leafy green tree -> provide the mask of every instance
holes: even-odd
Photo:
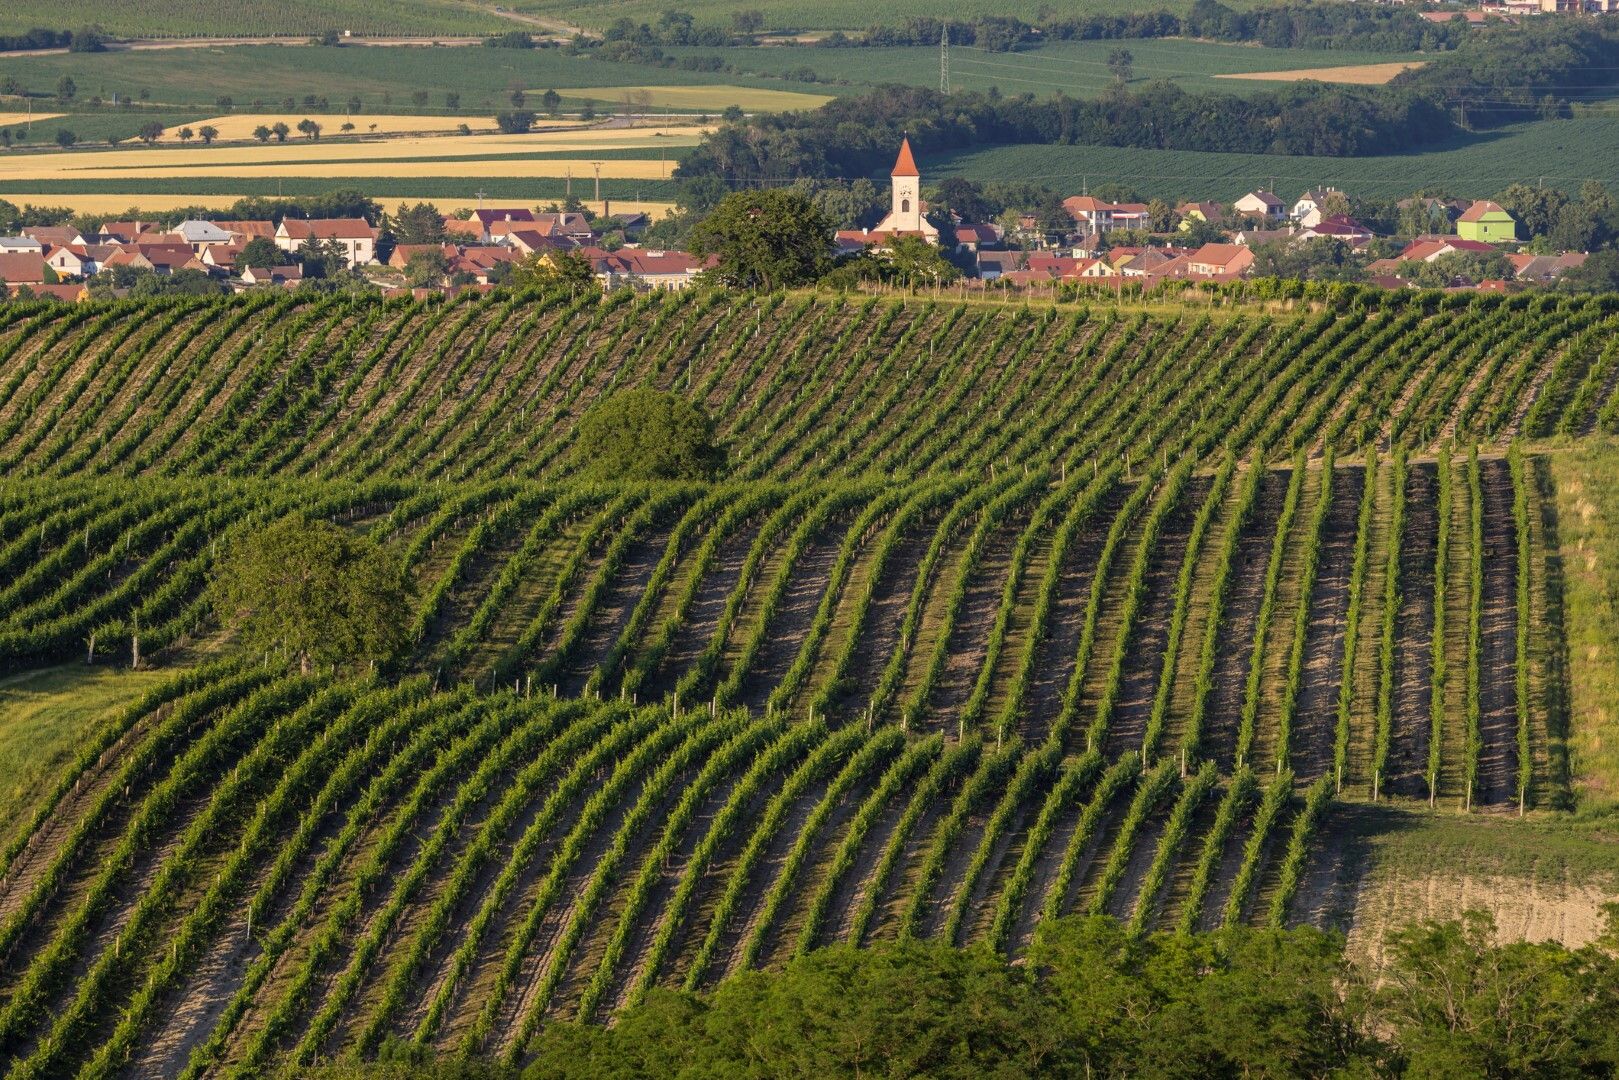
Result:
[[[533,112],[520,109],[498,112],[496,118],[497,126],[501,132],[509,134],[521,134],[529,132],[536,118]]]
[[[1126,48],[1115,48],[1110,51],[1106,62],[1109,70],[1120,85],[1126,83],[1130,80],[1133,70],[1133,54]]]
[[[1504,255],[1498,252],[1477,252],[1463,251],[1446,254],[1430,262],[1418,263],[1410,279],[1420,287],[1441,288],[1460,281],[1469,285],[1492,279],[1510,279],[1515,272]]]
[[[210,125],[203,125],[198,129],[197,134],[203,141],[205,145],[210,145],[219,135],[218,129]]]
[[[831,226],[806,198],[789,190],[771,189],[738,192],[727,197],[691,233],[690,248],[696,255],[718,257],[717,276],[730,285],[768,290],[812,282],[829,267],[831,256]]]
[[[746,9],[734,13],[732,17],[733,26],[740,34],[752,36],[762,30],[765,24],[765,18],[761,10],[755,9]]]
[[[406,282],[413,287],[425,287],[437,285],[444,281],[448,268],[448,262],[442,251],[436,248],[413,253],[407,261],[405,272]]]
[[[278,143],[285,143],[290,133],[289,125],[279,121],[270,127],[271,133]]]
[[[1619,999],[1611,914],[1609,935],[1589,949],[1572,951],[1553,943],[1517,942],[1498,944],[1492,917],[1474,910],[1457,922],[1428,922],[1392,932],[1388,942],[1389,963],[1378,1003],[1405,1059],[1407,1076],[1507,1078],[1511,1077],[1599,1075],[1592,1067],[1614,1049],[1615,1006]],[[1610,1057],[1602,1074],[1619,1064]]]
[[[138,136],[141,141],[149,146],[156,143],[162,136],[165,129],[162,123],[158,121],[150,121],[142,125],[138,132]]]
[[[315,141],[319,139],[322,130],[321,125],[311,119],[306,118],[299,121],[297,125],[297,130],[308,137],[311,141]]]
[[[70,148],[78,142],[78,138],[75,132],[68,129],[62,128],[57,131],[55,138],[57,145],[64,149]]]
[[[1359,281],[1365,277],[1364,260],[1348,245],[1336,239],[1324,238],[1298,242],[1277,241],[1254,246],[1253,276],[1322,281]]]
[[[179,139],[182,143],[189,143],[190,140],[196,137],[196,133],[190,126],[183,126],[176,134]]]
[[[644,388],[621,391],[604,398],[582,416],[572,456],[586,477],[603,480],[706,480],[714,478],[725,463],[725,451],[716,442],[714,422],[695,405],[677,394]]]
[[[71,101],[77,94],[77,85],[70,75],[63,75],[57,85],[57,99],[63,103]]]
[[[294,514],[234,540],[213,570],[210,587],[215,610],[223,623],[237,630],[249,649],[287,654],[305,674],[316,666],[387,662],[403,648],[410,612],[398,569],[377,544],[322,520],[313,520]]]
[[[1558,189],[1520,183],[1509,185],[1494,200],[1517,219],[1524,233],[1531,237],[1545,235],[1551,232],[1569,201],[1567,195]]]
[[[261,144],[266,143],[271,138],[273,133],[271,128],[260,123],[253,131],[253,135]]]
[[[451,111],[459,111],[461,102],[461,95],[457,92],[452,91],[444,93],[444,101],[446,110]]]
[[[256,236],[247,242],[237,260],[237,265],[242,268],[251,267],[261,269],[285,264],[289,257],[287,253],[278,247],[268,237]]]
[[[389,229],[396,243],[411,245],[440,243],[446,238],[443,216],[434,204],[423,201],[413,205],[401,204],[389,223]]]
[[[561,284],[576,289],[598,287],[591,261],[578,251],[553,251],[533,254],[514,264],[505,276],[506,283],[518,288],[545,287]]]
[[[542,107],[548,115],[555,115],[561,104],[561,95],[554,89],[548,89],[542,94],[541,101]]]

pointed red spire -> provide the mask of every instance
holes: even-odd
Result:
[[[896,162],[891,173],[895,177],[919,177],[920,174],[913,157],[908,137],[904,137]]]

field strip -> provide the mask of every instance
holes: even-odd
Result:
[[[31,114],[27,112],[0,112],[0,126],[6,126],[51,120],[67,114],[57,112],[36,112]]]
[[[1403,71],[1423,67],[1425,62],[1400,62],[1223,74],[1215,74],[1213,78],[1243,80],[1291,82],[1308,80],[1359,85],[1384,85]]]
[[[566,99],[612,102],[634,101],[653,106],[680,108],[705,108],[722,109],[733,104],[744,109],[767,110],[814,109],[832,100],[831,96],[808,93],[719,84],[715,85],[556,88],[556,92]],[[646,95],[632,100],[631,95]]]
[[[593,177],[594,162],[588,158],[572,159],[549,159],[542,162],[519,160],[459,160],[452,162],[422,162],[358,161],[315,166],[294,162],[255,164],[222,164],[180,170],[158,166],[101,169],[92,176],[48,168],[9,168],[5,179],[12,181],[167,179],[185,180],[212,177],[385,178],[436,177]],[[677,161],[640,159],[610,159],[600,163],[602,179],[669,179]]]

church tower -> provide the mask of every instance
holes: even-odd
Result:
[[[926,220],[920,193],[920,175],[907,137],[902,143],[891,174],[891,207],[889,212],[877,226],[875,232],[898,235],[919,236],[931,243],[938,244],[938,229]]]
[[[910,232],[920,231],[922,227],[922,209],[920,195],[920,174],[915,162],[908,138],[904,138],[891,174],[892,193],[891,198],[891,209],[888,221],[895,231]]]

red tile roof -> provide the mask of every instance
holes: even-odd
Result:
[[[919,177],[920,173],[916,165],[908,139],[904,137],[895,164],[890,175],[897,177]]]

